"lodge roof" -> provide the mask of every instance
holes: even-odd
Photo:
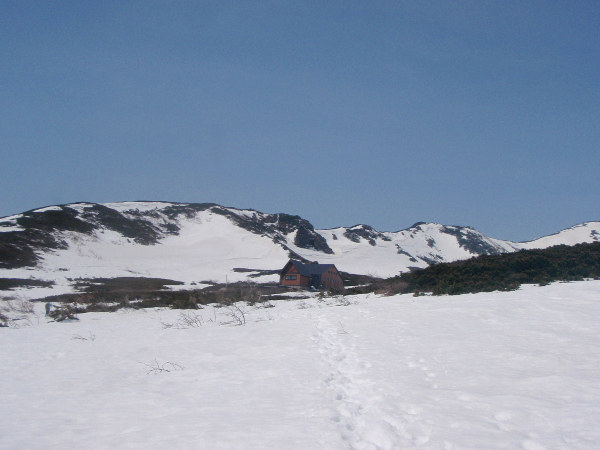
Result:
[[[329,268],[334,267],[335,269],[335,264],[303,263],[299,261],[294,260],[290,260],[288,264],[292,264],[297,269],[300,274],[305,276],[310,277],[314,275],[321,275],[326,272]]]

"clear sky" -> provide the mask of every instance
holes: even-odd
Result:
[[[165,200],[187,202],[214,202],[228,206],[302,215],[320,229],[365,223],[386,231],[400,230],[419,220],[471,226],[494,238],[529,240],[581,222],[600,219],[600,1],[259,1],[125,1],[17,1],[0,2],[0,217],[47,205],[83,201]]]

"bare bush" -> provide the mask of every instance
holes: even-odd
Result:
[[[33,303],[27,300],[17,300],[13,301],[9,301],[8,304],[9,308],[14,312],[21,314],[34,314],[34,307]]]
[[[357,303],[348,299],[346,296],[342,295],[337,295],[329,298],[326,302],[328,306],[349,306]]]
[[[155,357],[154,361],[149,364],[143,363],[148,369],[147,374],[170,373],[168,372],[183,370],[183,367],[179,364],[167,361],[168,362],[159,362]]]
[[[301,301],[297,303],[297,308],[300,309],[308,309],[313,307],[313,306],[303,301]]]
[[[349,334],[347,330],[344,327],[343,323],[340,320],[338,323],[338,334]]]
[[[353,302],[346,297],[342,295],[339,295],[335,297],[335,303],[333,303],[337,306],[348,306],[356,303],[354,302]]]
[[[39,317],[35,312],[33,303],[27,300],[11,298],[3,301],[0,305],[0,327],[8,327],[19,328],[22,326],[32,326],[35,322],[39,323]]]
[[[71,321],[72,320],[79,320],[76,314],[77,314],[78,310],[76,306],[68,304],[66,304],[52,310],[48,314],[55,322],[61,322],[67,320]]]
[[[324,302],[327,296],[328,296],[326,291],[322,289],[321,289],[317,295],[317,301],[321,303],[322,302]]]
[[[203,324],[203,319],[201,315],[195,313],[191,312],[181,312],[179,315],[179,323],[188,328],[193,327],[201,327]]]
[[[391,279],[389,280],[385,280],[381,282],[376,286],[375,290],[375,294],[385,296],[392,296],[400,293],[409,291],[409,285],[407,282],[396,279]]]
[[[252,305],[260,301],[261,296],[257,288],[254,284],[249,285],[244,291],[240,293],[240,300],[245,301],[249,304]]]
[[[213,305],[212,310],[213,316],[209,318],[208,317],[208,322],[211,322],[216,324],[217,322],[216,310],[215,305]]]
[[[161,320],[160,321],[161,325],[163,328],[164,329],[177,328],[176,325],[176,323],[169,322],[165,322]]]
[[[78,335],[80,334],[73,335],[72,339],[76,340],[89,341],[95,341],[96,337],[96,335],[90,332],[89,333],[87,337],[86,336]]]
[[[256,303],[254,306],[254,308],[258,309],[262,309],[273,308],[276,306],[269,301],[266,301],[262,303]]]
[[[227,315],[231,320],[225,323],[230,324],[240,326],[246,324],[246,312],[244,307],[234,303],[226,307],[225,313],[226,317]]]
[[[204,322],[202,316],[193,312],[189,311],[190,312],[181,312],[177,321],[173,323],[160,321],[163,329],[167,329],[172,328],[178,329],[197,328],[202,326]]]

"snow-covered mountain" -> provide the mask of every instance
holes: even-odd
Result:
[[[573,244],[600,240],[600,222],[588,222],[531,242],[519,243],[490,238],[469,227],[449,226],[432,223],[418,223],[407,229],[395,232],[380,232],[367,225],[317,230],[306,220],[298,216],[237,209],[208,203],[125,202],[103,204],[79,203],[41,208],[0,219],[0,278],[30,278],[54,281],[60,291],[70,291],[73,280],[80,278],[131,276],[167,278],[184,282],[186,286],[204,281],[224,282],[251,279],[258,281],[274,281],[278,277],[272,272],[281,268],[290,256],[334,264],[342,271],[384,277],[392,276],[415,267],[425,267],[433,263],[454,261],[484,254],[494,254],[532,248],[543,248],[560,244]]]

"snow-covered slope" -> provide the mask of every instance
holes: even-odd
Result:
[[[308,222],[298,217],[284,214],[267,215],[254,211],[226,208],[212,204],[186,204],[137,202],[99,205],[83,203],[40,209],[0,220],[0,278],[35,278],[55,281],[58,286],[54,291],[69,291],[73,279],[81,278],[132,276],[168,278],[191,284],[208,280],[220,282],[246,279],[250,272],[235,272],[235,268],[251,268],[259,271],[280,268],[292,254],[286,245],[287,235],[293,231],[295,248],[309,247],[329,251],[324,240]],[[266,279],[273,281],[277,277],[271,276]]]
[[[290,257],[335,264],[341,271],[384,277],[392,276],[415,267],[425,267],[433,263],[460,260],[483,254],[496,254],[526,248],[542,248],[563,243],[569,245],[600,240],[600,222],[586,223],[531,242],[517,243],[489,238],[472,228],[420,222],[405,230],[394,232],[380,232],[366,225],[317,231],[308,221],[297,216],[228,208],[214,204],[197,204],[154,202],[126,202],[102,204],[82,203],[47,207],[0,219],[0,278],[31,278],[54,281],[54,288],[38,288],[28,292],[37,296],[46,294],[71,291],[74,278],[131,276],[165,278],[184,282],[186,286],[207,281],[221,282],[243,280],[251,276],[263,275],[252,279],[259,281],[276,281],[277,275],[260,271],[279,270]]]
[[[515,244],[518,249],[537,249],[550,247],[556,245],[575,245],[581,243],[588,243],[600,241],[600,222],[587,222],[589,223],[580,224],[561,231],[557,233],[528,242]]]
[[[348,228],[339,228],[328,230],[318,230],[326,239],[327,243],[334,252],[330,255],[319,255],[309,250],[302,252],[307,258],[334,263],[343,271],[386,277],[392,276],[415,267],[422,268],[434,263],[447,262],[470,258],[477,255],[502,253],[516,250],[513,243],[488,238],[477,231],[467,227],[448,226],[432,223],[418,223],[408,229],[396,232],[379,232],[366,225],[360,225]]]
[[[243,326],[227,326],[227,309],[209,306],[192,312],[203,320],[202,327],[164,328],[181,320],[181,311],[160,309],[81,314],[78,322],[49,324],[40,309],[21,329],[0,328],[0,449],[128,448],[147,449],[183,448],[222,449],[600,449],[600,326],[600,280],[537,287],[526,286],[517,291],[443,297],[347,297],[343,302],[335,299],[273,302],[275,308],[246,308],[247,323]]]

